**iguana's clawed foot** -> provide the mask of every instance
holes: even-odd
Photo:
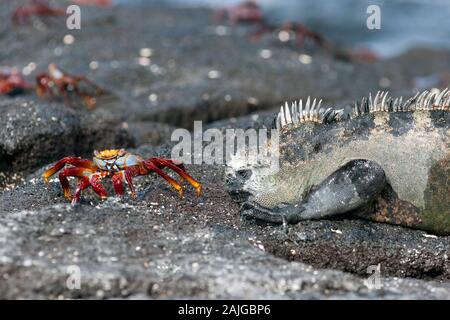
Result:
[[[266,221],[268,222],[284,224],[287,223],[296,223],[302,219],[300,214],[304,209],[300,206],[292,205],[284,203],[279,204],[273,208],[267,208],[260,205],[254,202],[248,201],[244,202],[241,208],[241,213],[244,218],[248,218]]]

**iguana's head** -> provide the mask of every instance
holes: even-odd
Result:
[[[259,195],[264,194],[270,189],[280,184],[279,177],[277,174],[284,162],[289,162],[292,154],[284,146],[291,144],[292,137],[281,129],[294,121],[297,123],[302,123],[300,130],[296,135],[296,141],[295,160],[299,160],[298,154],[309,153],[314,147],[314,139],[310,139],[312,135],[316,135],[316,128],[325,121],[329,121],[332,117],[336,117],[337,113],[330,108],[321,108],[321,101],[308,99],[304,105],[302,101],[294,102],[291,107],[286,103],[275,117],[273,123],[273,129],[276,129],[276,136],[272,133],[268,145],[269,150],[267,155],[260,157],[257,162],[249,158],[249,154],[261,152],[257,150],[252,149],[247,146],[243,149],[239,149],[227,164],[226,175],[228,190],[231,196],[238,202],[251,201],[255,200]],[[305,149],[299,152],[298,148]],[[296,111],[295,115],[291,110]],[[299,115],[299,117],[292,118]]]
[[[259,193],[271,183],[266,179],[276,173],[279,169],[279,162],[278,137],[272,137],[269,144],[261,148],[257,146],[250,148],[239,149],[231,158],[227,163],[226,176],[228,190],[233,199],[239,202],[245,201],[253,194]],[[257,152],[262,152],[263,148],[265,150],[263,154]]]

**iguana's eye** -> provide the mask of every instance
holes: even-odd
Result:
[[[319,143],[315,143],[317,144],[314,144],[313,149],[315,153],[316,151],[316,153],[321,151],[322,147],[323,146]]]
[[[252,172],[250,169],[243,169],[241,170],[240,170],[236,172],[238,176],[244,179],[248,179],[251,176]]]

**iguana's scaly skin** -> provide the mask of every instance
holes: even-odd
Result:
[[[420,93],[404,102],[400,99],[392,99],[385,93],[377,93],[373,100],[371,96],[355,104],[353,111],[347,118],[332,109],[320,109],[320,104],[307,102],[304,110],[301,104],[293,103],[290,107],[286,104],[275,119],[275,126],[279,130],[280,170],[272,174],[263,168],[257,167],[246,170],[236,167],[228,169],[229,192],[243,202],[242,212],[244,216],[280,223],[285,221],[293,223],[306,219],[315,219],[350,212],[372,220],[386,222],[424,230],[438,234],[450,235],[450,91],[446,89]]]

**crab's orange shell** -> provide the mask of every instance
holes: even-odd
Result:
[[[123,155],[125,152],[125,150],[121,149],[104,149],[106,150],[96,151],[94,153],[95,157],[96,157],[103,160],[107,160],[116,158],[119,156]]]

